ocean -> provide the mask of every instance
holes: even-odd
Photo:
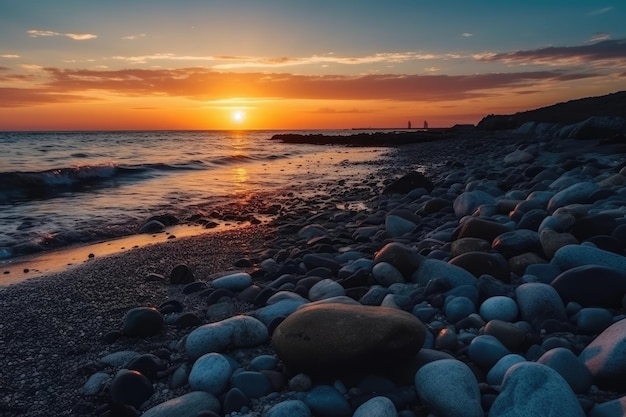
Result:
[[[7,259],[51,249],[135,234],[148,219],[154,216],[172,215],[184,223],[196,223],[218,217],[217,224],[229,221],[227,213],[230,207],[251,206],[256,222],[271,217],[272,195],[301,195],[315,192],[317,184],[335,182],[371,174],[374,162],[383,157],[384,148],[354,148],[300,144],[284,144],[271,138],[276,131],[92,131],[86,132],[0,132],[0,259]],[[351,134],[355,131],[293,131],[289,133]],[[246,222],[233,214],[231,222]]]

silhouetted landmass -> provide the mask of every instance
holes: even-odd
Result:
[[[433,141],[434,140],[446,139],[453,136],[454,129],[428,129],[430,130],[408,131],[391,131],[367,133],[358,133],[347,135],[305,134],[277,134],[271,137],[274,140],[279,140],[284,143],[303,144],[330,145],[361,146],[392,146]]]
[[[594,97],[584,98],[556,104],[538,109],[521,112],[510,115],[498,115],[492,114],[485,117],[479,122],[476,128],[480,130],[502,130],[515,129],[527,122],[554,123],[558,123],[566,125],[580,122],[595,116],[618,116],[626,119],[626,91],[622,91],[607,95]]]

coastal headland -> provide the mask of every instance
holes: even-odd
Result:
[[[0,414],[8,416],[73,415],[120,416],[270,416],[361,417],[375,415],[406,417],[543,415],[592,416],[621,416],[626,396],[626,368],[623,356],[626,339],[625,300],[626,292],[626,154],[622,146],[623,126],[615,116],[594,115],[570,122],[526,121],[512,130],[445,132],[445,141],[418,131],[416,142],[389,148],[389,162],[380,162],[369,176],[343,181],[303,185],[301,195],[275,196],[281,207],[268,224],[200,236],[177,238],[95,259],[69,270],[10,285],[0,290]],[[362,206],[350,205],[355,200],[366,200]]]

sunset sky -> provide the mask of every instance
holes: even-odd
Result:
[[[196,129],[285,129],[375,127],[404,127],[410,119],[415,127],[427,120],[432,127],[477,122],[486,114],[516,112],[577,98],[626,90],[626,6],[622,2],[525,0],[521,1],[315,0],[116,0],[98,1],[64,0],[0,0],[0,130]]]

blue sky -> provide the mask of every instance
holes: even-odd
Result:
[[[370,100],[438,102],[437,114],[441,116],[445,103],[474,98],[478,107],[474,114],[466,108],[455,113],[464,122],[493,107],[502,106],[507,86],[519,98],[519,109],[590,95],[598,95],[624,89],[626,77],[626,5],[617,2],[575,1],[371,1],[204,0],[20,1],[0,0],[0,88],[6,93],[0,99],[0,111],[56,103],[69,103],[143,95],[166,95],[204,103],[228,99],[228,93],[212,87],[213,95],[202,88],[196,95],[188,89],[177,95],[169,81],[203,73],[206,83],[214,82],[216,72],[227,78],[222,84],[232,83],[236,74],[258,74],[266,74],[278,85],[278,79],[290,79],[267,100],[342,100],[343,106],[330,106],[341,112],[360,109],[356,99],[368,113],[375,107]],[[312,77],[339,77],[326,94],[315,94],[295,81],[310,82]],[[155,85],[152,94],[144,84],[138,92],[113,82],[137,70],[132,76]],[[350,83],[361,77],[358,87],[380,92],[370,96],[356,95]],[[420,95],[404,93],[433,85],[420,101]],[[229,99],[246,98],[244,90],[238,87]],[[396,77],[398,88],[390,88],[384,76]],[[464,91],[457,95],[445,88],[450,82]],[[261,93],[252,87],[250,96],[259,99]],[[332,105],[319,101],[318,110]],[[158,80],[173,77],[161,87]],[[438,85],[443,93],[437,95],[434,90]],[[303,95],[288,93],[301,89]],[[479,90],[490,94],[470,94]],[[398,84],[403,77],[407,85]],[[513,103],[506,110],[517,108]]]

